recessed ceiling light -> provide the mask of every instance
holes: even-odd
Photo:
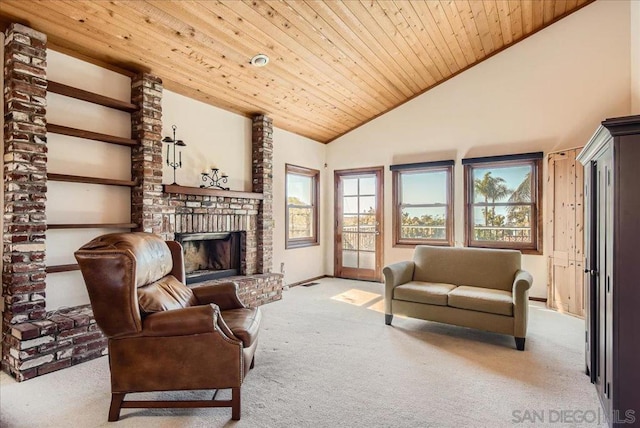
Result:
[[[264,54],[258,54],[251,58],[250,63],[252,65],[256,67],[262,67],[268,64],[269,60],[268,56]]]

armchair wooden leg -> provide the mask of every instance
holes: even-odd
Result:
[[[109,411],[108,420],[110,422],[118,421],[122,404],[122,403],[126,394],[124,393],[112,393],[112,397]]]
[[[251,362],[250,367],[250,369],[253,369],[255,365],[255,355],[254,355]]]
[[[515,339],[517,350],[522,351],[526,350],[525,349],[525,338],[519,337],[515,337]]]
[[[393,317],[393,315],[391,314],[385,314],[385,324],[387,325],[391,325]]]
[[[238,388],[232,388],[232,420],[240,420],[241,412],[241,396],[240,387],[236,387]]]

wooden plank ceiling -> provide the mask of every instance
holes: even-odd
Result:
[[[167,89],[243,115],[268,114],[276,126],[321,142],[328,142],[399,105],[588,4],[592,0],[489,0],[407,1],[403,0],[331,1],[266,1],[260,0],[238,1],[161,1],[1,0],[0,14],[5,22],[21,22],[47,34],[52,48],[104,65],[108,64],[130,72],[147,71],[162,78]],[[267,54],[271,60],[265,68],[249,66],[250,58],[257,53]]]

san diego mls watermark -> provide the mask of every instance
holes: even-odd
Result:
[[[520,409],[512,411],[512,418],[511,422],[515,424],[555,423],[560,424],[599,424],[606,423],[607,419],[600,409],[595,410],[589,409]],[[618,410],[613,410],[610,423],[614,424],[634,424],[636,421],[635,411],[630,409],[623,412]]]

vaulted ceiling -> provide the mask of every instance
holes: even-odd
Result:
[[[52,48],[127,72],[147,71],[162,78],[165,88],[212,105],[248,116],[263,113],[272,117],[276,126],[321,142],[328,142],[407,101],[584,6],[593,0],[379,0],[356,1],[280,0],[165,1],[1,0],[0,14],[5,22],[21,22],[47,34]],[[259,52],[271,58],[267,66],[258,69],[249,64],[250,58]]]

